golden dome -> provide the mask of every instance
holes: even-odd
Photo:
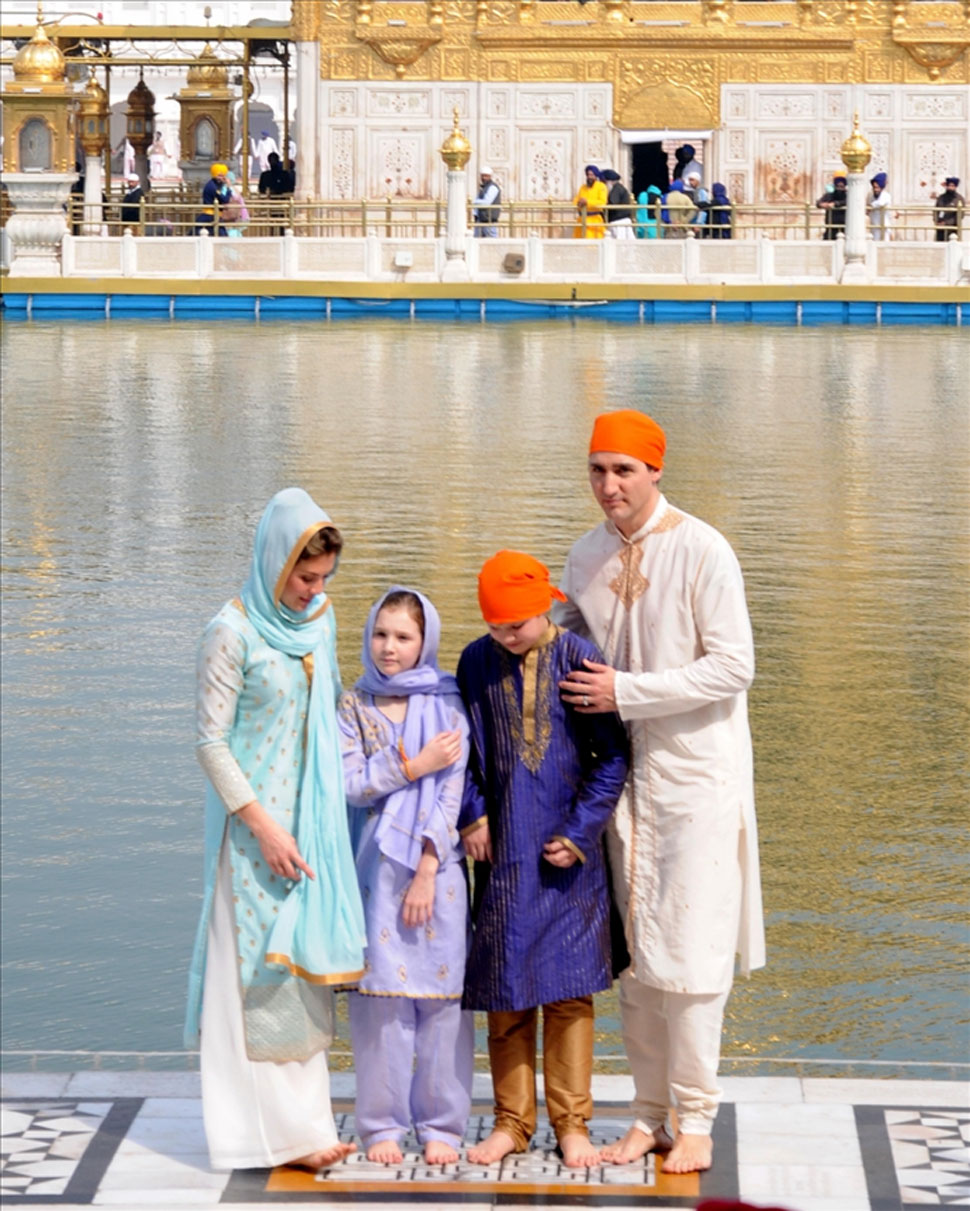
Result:
[[[49,84],[63,81],[65,76],[65,59],[63,54],[48,38],[42,26],[38,25],[33,37],[15,56],[12,66],[15,79],[21,83]]]
[[[842,143],[840,155],[849,173],[862,173],[871,159],[871,146],[859,130],[859,116],[857,111],[853,120],[854,124],[852,135]]]
[[[440,150],[442,158],[449,169],[455,170],[464,168],[471,155],[471,145],[459,127],[459,111],[457,107],[453,110],[453,129],[444,142]]]
[[[223,88],[227,86],[228,80],[228,70],[215,56],[209,44],[206,44],[198,57],[189,68],[187,74],[187,84],[194,87],[211,88]]]

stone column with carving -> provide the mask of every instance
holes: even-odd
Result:
[[[68,232],[64,206],[75,178],[74,174],[48,173],[4,173],[4,181],[14,212],[5,225],[11,249],[10,277],[48,277],[61,275],[60,251],[62,238]]]
[[[447,167],[447,221],[445,245],[446,261],[442,276],[443,281],[468,281],[470,276],[465,254],[465,247],[467,236],[466,213],[467,198],[465,169],[471,153],[471,145],[459,127],[459,112],[457,106],[453,112],[453,129],[442,145],[440,153]]]
[[[844,264],[841,278],[842,282],[862,281],[866,279],[865,265],[866,245],[866,203],[868,184],[864,171],[871,158],[871,146],[859,130],[859,116],[857,111],[854,115],[853,132],[841,147],[841,157],[847,169],[847,193]]]

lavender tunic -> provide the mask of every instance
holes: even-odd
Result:
[[[435,896],[431,921],[413,929],[402,922],[401,904],[415,872],[380,852],[375,836],[381,810],[388,795],[408,784],[399,748],[405,724],[393,722],[376,707],[372,695],[356,689],[343,695],[337,711],[347,798],[351,814],[351,833],[367,928],[365,971],[358,990],[365,995],[461,999],[468,940],[468,893],[463,851],[456,825],[461,801],[467,755],[467,723],[458,696],[446,697],[454,719],[449,726],[462,729],[463,754],[442,784],[428,819],[422,822],[422,835],[433,842],[440,863],[435,879]]]

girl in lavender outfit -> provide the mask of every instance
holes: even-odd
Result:
[[[468,1120],[473,1063],[473,1014],[460,1009],[469,929],[463,847],[456,829],[468,752],[468,729],[455,680],[436,666],[441,621],[432,603],[418,592],[394,587],[373,606],[365,629],[362,656],[365,673],[341,700],[338,712],[344,773],[354,849],[367,926],[365,974],[350,1000],[350,1021],[357,1076],[356,1122],[369,1160],[393,1165],[402,1162],[401,1141],[413,1121],[427,1164],[455,1163]]]

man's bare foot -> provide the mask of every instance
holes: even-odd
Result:
[[[673,1147],[663,1165],[663,1172],[683,1174],[711,1169],[712,1162],[713,1146],[711,1136],[705,1135],[678,1133]]]
[[[403,1155],[398,1141],[390,1138],[376,1142],[368,1147],[366,1155],[369,1162],[388,1164],[400,1164],[403,1160]]]
[[[652,1151],[667,1152],[673,1147],[673,1142],[665,1129],[661,1127],[654,1132],[645,1132],[632,1125],[621,1139],[603,1149],[600,1154],[601,1160],[605,1163],[621,1165],[633,1163]]]
[[[425,1162],[429,1165],[441,1165],[457,1163],[460,1158],[457,1150],[445,1142],[438,1140],[428,1140],[424,1147],[424,1154]]]
[[[570,1133],[565,1135],[558,1141],[565,1165],[572,1168],[587,1168],[600,1165],[600,1153],[590,1142],[587,1136],[581,1133]]]
[[[338,1143],[329,1148],[323,1149],[292,1161],[288,1162],[289,1166],[304,1168],[315,1171],[335,1165],[356,1151],[356,1146],[352,1143]]]
[[[501,1130],[493,1130],[489,1136],[480,1143],[468,1149],[467,1154],[468,1160],[474,1164],[489,1165],[497,1162],[515,1150],[515,1142],[509,1134]]]

